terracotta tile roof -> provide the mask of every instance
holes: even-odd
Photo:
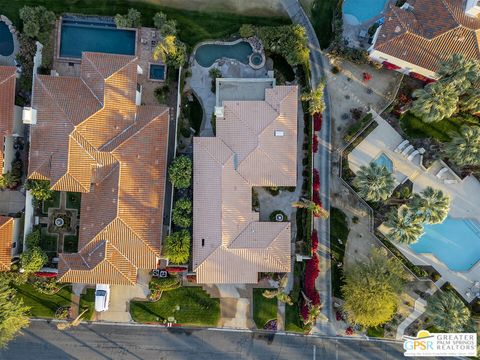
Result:
[[[279,86],[266,91],[265,101],[224,101],[224,117],[217,118],[217,136],[213,138],[194,138],[194,174],[193,269],[197,274],[197,283],[257,283],[259,272],[289,272],[291,265],[291,232],[290,223],[260,222],[258,213],[252,211],[252,186],[296,186],[297,116],[297,86]],[[275,136],[275,130],[283,132],[283,136]]]
[[[79,252],[75,254],[60,254],[59,281],[87,283],[132,284],[136,283],[137,269],[154,269],[160,253],[163,218],[163,202],[165,185],[169,111],[161,106],[135,106],[137,79],[137,58],[129,56],[83,53],[80,78],[37,76],[35,80],[35,97],[32,104],[37,110],[37,124],[32,126],[29,178],[48,179],[55,190],[82,192],[81,213],[79,228]]]
[[[432,71],[437,71],[439,60],[445,60],[455,53],[463,54],[467,59],[480,59],[480,18],[475,18],[465,14],[463,0],[409,0],[408,3],[413,6],[413,10],[404,10],[391,4],[385,16],[385,21],[379,33],[374,49]]]
[[[12,239],[14,227],[14,223],[13,218],[10,217],[0,216],[0,271],[6,271],[10,270],[11,260]]]
[[[0,66],[0,167],[3,162],[4,137],[11,134],[13,129],[15,95],[16,73],[16,68],[14,67]]]

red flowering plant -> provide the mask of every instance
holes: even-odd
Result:
[[[319,131],[321,130],[322,122],[322,114],[320,113],[316,113],[313,115],[314,125],[314,131]]]
[[[317,153],[318,149],[318,138],[316,134],[313,137],[312,151],[315,153]]]
[[[363,81],[367,82],[371,80],[373,78],[371,74],[367,72],[364,72],[363,75]]]
[[[320,189],[320,182],[319,173],[317,169],[313,169],[313,191],[318,192]]]
[[[174,266],[167,266],[165,270],[170,273],[175,273],[186,272],[188,269],[186,267]]]
[[[312,245],[312,252],[315,254],[318,248],[319,241],[318,239],[318,235],[316,230],[313,230],[311,237]]]

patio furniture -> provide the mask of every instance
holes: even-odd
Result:
[[[398,153],[399,152],[403,150],[408,143],[409,145],[409,140],[405,140],[401,142],[394,151]]]
[[[448,171],[448,168],[446,167],[442,167],[444,168],[440,169],[436,175],[436,177],[440,179],[443,174]]]
[[[418,154],[420,153],[418,152],[420,151],[416,150],[414,151],[409,155],[407,159],[410,161],[412,161],[414,157]]]
[[[445,181],[444,179],[444,184],[457,184],[458,182],[459,181],[455,180],[446,179]]]
[[[405,148],[402,152],[403,157],[404,156],[408,156],[407,155],[412,149],[414,149],[414,146],[413,145],[409,145],[409,146]]]

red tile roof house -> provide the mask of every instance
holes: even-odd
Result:
[[[297,186],[297,118],[298,90],[296,86],[276,86],[264,90],[264,100],[252,101],[223,101],[216,109],[216,137],[195,137],[193,147],[194,158],[193,181],[194,198],[193,207],[193,269],[196,273],[198,284],[235,284],[258,283],[258,272],[291,272],[291,222],[264,222],[259,220],[259,213],[252,211],[252,186]],[[220,90],[217,78],[217,92]]]
[[[80,77],[66,77],[37,75],[34,81],[30,155],[29,162],[29,179],[49,180],[53,190],[82,192],[78,253],[59,253],[58,280],[64,282],[94,284],[101,283],[125,285],[136,285],[138,269],[156,269],[161,248],[169,116],[168,108],[156,106],[140,106],[137,94],[137,57],[116,55],[84,52],[82,57]]]
[[[391,5],[385,16],[383,25],[378,28],[374,36],[374,42],[369,50],[370,58],[375,61],[382,63],[387,67],[413,76],[417,74],[435,80],[439,61],[448,59],[452,55],[456,53],[462,54],[468,59],[480,59],[480,3],[476,0],[409,0],[401,8]]]
[[[13,140],[15,136],[20,136],[23,129],[21,114],[22,109],[15,104],[16,68],[12,67],[0,66],[0,163],[3,174],[11,169],[11,163],[14,157]],[[0,216],[0,271],[10,270],[11,258],[18,252],[18,239],[20,235],[20,219],[4,216]]]

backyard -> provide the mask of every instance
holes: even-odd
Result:
[[[0,6],[2,13],[12,20],[16,25],[20,25],[19,10],[24,6],[43,6],[59,15],[65,12],[111,16],[127,13],[129,8],[134,8],[142,13],[142,22],[144,26],[153,26],[153,14],[160,11],[166,14],[168,18],[177,21],[180,39],[192,47],[197,43],[204,40],[225,38],[238,31],[241,25],[246,23],[263,26],[282,25],[291,22],[286,18],[268,18],[236,15],[228,13],[204,12],[180,10],[161,6],[152,2],[121,0],[116,1],[102,0],[82,0],[63,2],[56,0],[24,0],[16,1],[0,0]]]
[[[34,318],[53,318],[57,309],[61,307],[70,306],[71,302],[71,288],[69,285],[62,288],[55,295],[47,295],[36,291],[32,285],[28,283],[20,285],[13,285],[13,286],[17,292],[17,296],[23,300],[24,304],[30,308],[29,315]]]
[[[219,299],[212,299],[201,287],[182,287],[177,289],[163,292],[160,299],[156,302],[132,301],[130,305],[130,312],[133,319],[137,322],[166,322],[170,318],[174,318],[178,324],[200,326],[216,326],[220,317],[220,305]]]
[[[253,317],[256,325],[258,329],[263,329],[264,325],[270,320],[277,318],[277,310],[278,304],[276,298],[270,299],[264,297],[263,292],[268,289],[257,288],[253,288]]]

